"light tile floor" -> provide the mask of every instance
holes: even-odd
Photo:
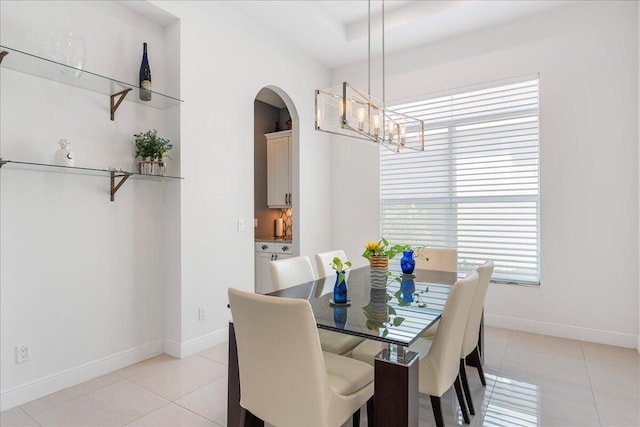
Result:
[[[635,350],[487,327],[485,342],[485,367],[487,386],[482,388],[475,368],[468,368],[468,376],[477,412],[471,421],[471,426],[640,426],[640,357]],[[20,426],[226,426],[227,346],[223,344],[181,360],[162,355],[0,413],[0,427]],[[461,425],[462,421],[454,394],[450,391],[443,396],[442,405],[446,425]],[[434,426],[430,398],[423,395],[420,399],[420,426]],[[366,411],[363,411],[362,427],[366,425]]]

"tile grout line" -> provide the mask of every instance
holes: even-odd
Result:
[[[594,405],[598,419],[599,425],[602,426],[602,421],[596,398],[592,380],[591,378],[591,374],[585,353],[584,346],[584,341],[580,341],[580,347],[582,352],[583,360],[584,361],[587,374],[587,378],[589,382],[589,386],[593,400]]]
[[[37,400],[49,397],[53,394],[60,393],[71,388],[76,387],[82,384],[93,381],[103,376],[109,375],[115,373],[116,371],[112,372],[103,375],[86,381],[75,385],[41,397],[32,401],[24,403],[24,404],[17,406],[19,408],[37,422],[36,416],[48,411],[85,396],[91,393],[105,388],[125,380],[121,375],[117,374],[120,378],[120,380],[105,385],[99,386],[94,389],[89,390],[67,399],[63,400],[57,404],[43,410],[40,410],[31,415],[22,407]],[[40,423],[37,424],[41,425]]]
[[[43,425],[37,420],[32,416],[25,411],[20,407],[18,406],[17,408],[25,414],[39,426],[43,427]]]
[[[507,351],[509,347],[512,336],[512,330],[507,330],[509,331],[504,350],[501,355],[496,374],[495,375],[496,379],[495,380],[492,388],[487,399],[487,403],[483,410],[482,417],[483,415],[483,421],[485,419],[490,406],[491,406],[493,398],[497,385],[498,379],[500,376],[504,359]]]
[[[132,420],[127,422],[126,424],[122,424],[122,427],[124,427],[130,425],[135,422],[150,414],[163,408],[172,403],[174,403],[171,401],[166,399],[164,399],[168,401],[163,405],[147,413],[143,414],[136,418]]]
[[[186,407],[176,401],[171,402],[178,406],[192,413],[209,421],[210,421],[216,425],[223,427],[225,426],[222,426],[214,420],[211,419],[187,407]],[[210,383],[202,387],[205,387],[213,383]],[[180,399],[183,397],[179,398]]]

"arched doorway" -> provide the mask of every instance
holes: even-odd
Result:
[[[271,290],[271,284],[268,267],[268,262],[273,259],[290,257],[299,255],[299,205],[298,194],[299,182],[298,151],[299,131],[298,126],[299,120],[297,111],[290,97],[281,89],[275,86],[268,86],[261,89],[254,100],[254,217],[256,221],[254,229],[256,242],[255,267],[256,292],[267,292]]]

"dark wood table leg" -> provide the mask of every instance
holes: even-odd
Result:
[[[373,409],[374,415],[374,426],[384,427],[397,426],[418,427],[419,399],[418,395],[419,369],[419,358],[417,353],[407,352],[401,360],[389,355],[389,350],[385,349],[376,356],[374,364],[375,372],[374,397]]]

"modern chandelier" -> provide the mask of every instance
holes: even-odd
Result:
[[[381,145],[398,152],[405,148],[424,152],[424,121],[385,107],[385,97],[384,0],[382,2],[382,103],[371,96],[371,0],[369,0],[368,19],[368,91],[364,92],[347,82],[335,87],[315,91],[315,105],[316,111],[315,126],[316,130],[338,135],[350,137]]]

